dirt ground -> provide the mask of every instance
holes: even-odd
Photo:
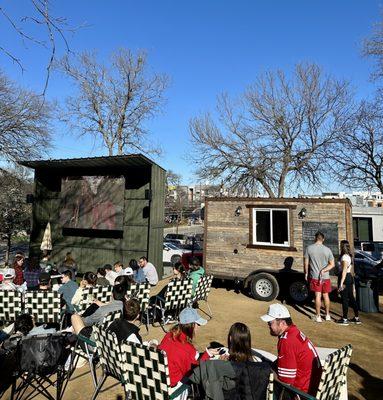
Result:
[[[383,398],[383,348],[382,344],[383,334],[383,313],[368,314],[361,313],[362,326],[339,326],[332,322],[315,323],[310,319],[314,310],[312,306],[288,306],[294,322],[317,346],[324,347],[338,348],[351,342],[353,350],[348,376],[348,386],[349,400],[362,399],[376,399]],[[253,300],[245,295],[225,288],[212,288],[209,298],[209,303],[213,312],[213,317],[207,324],[199,329],[195,342],[196,346],[201,352],[211,340],[215,340],[223,343],[227,342],[227,333],[232,323],[240,321],[246,324],[250,327],[252,335],[252,347],[263,349],[275,354],[277,338],[270,336],[267,324],[260,320],[260,316],[266,312],[269,303]],[[75,371],[64,395],[64,399],[90,399],[94,390],[89,372],[89,368],[86,366]],[[109,377],[97,399],[116,399],[123,394],[121,386],[114,380]],[[148,335],[142,330],[144,340],[155,338],[160,339],[164,336],[161,328],[150,327]],[[332,302],[331,314],[334,319],[340,318],[341,304]],[[383,311],[383,296],[380,296],[380,307]],[[159,290],[166,282],[162,282],[157,289]],[[204,310],[204,303],[200,305]],[[102,374],[99,368],[98,375]]]

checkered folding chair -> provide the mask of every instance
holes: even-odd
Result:
[[[96,359],[96,342],[91,339],[79,334],[77,340],[76,344],[72,353],[72,364],[70,370],[75,369],[80,358],[86,359],[89,363],[89,366],[93,383],[96,388],[97,386]],[[118,310],[105,315],[101,324],[98,324],[104,328],[104,329],[108,328],[113,321],[122,317],[122,311]]]
[[[126,293],[125,297],[128,299],[134,298],[138,300],[140,304],[141,319],[141,323],[145,322],[144,323],[148,332],[148,310],[150,295],[150,287],[151,287],[149,283],[139,283],[141,284],[135,283],[137,284],[131,284],[129,288]],[[146,315],[146,318],[143,317]]]
[[[56,323],[61,325],[63,313],[61,307],[61,294],[56,291],[40,290],[35,291],[27,291],[25,294],[25,311],[34,317],[35,323]]]
[[[83,312],[91,305],[94,299],[95,299],[104,303],[109,303],[112,299],[112,292],[113,286],[96,286],[94,287],[84,288],[82,292],[82,299],[78,308],[76,311],[81,314]]]
[[[162,329],[166,332],[165,325],[171,321],[174,321],[182,310],[187,307],[190,302],[192,295],[192,283],[191,279],[185,279],[181,280],[173,280],[168,283],[166,292],[164,298],[159,297],[161,296],[156,296],[156,301],[153,307],[160,311],[160,320],[159,322]]]
[[[180,396],[186,399],[188,386],[183,385],[176,389],[170,387],[170,382],[167,357],[165,352],[153,349],[144,345],[125,341],[121,343],[121,351],[123,379],[123,384],[126,394],[127,392],[132,400],[170,400]]]
[[[266,400],[274,400],[274,373],[271,373],[269,377],[269,383],[267,389]]]
[[[100,358],[100,362],[102,367],[103,373],[98,382],[91,400],[96,399],[107,377],[110,376],[116,379],[123,385],[125,392],[125,398],[129,399],[129,393],[125,385],[124,374],[122,366],[123,362],[123,355],[115,334],[106,330],[106,326],[99,326],[95,325],[93,329],[97,351]]]
[[[191,301],[192,304],[197,304],[198,308],[211,319],[212,317],[212,312],[209,304],[207,300],[211,287],[213,279],[213,275],[203,275],[205,276],[201,276],[198,282],[195,292],[194,296]],[[208,308],[209,313],[205,311],[200,308],[198,302],[201,301],[205,301]]]
[[[23,294],[17,291],[0,290],[0,321],[7,322],[14,322],[18,315],[22,313],[23,305]]]
[[[302,399],[315,400],[339,400],[342,388],[346,384],[347,372],[352,352],[352,345],[350,344],[330,354],[326,358],[322,370],[319,386],[315,396],[312,396],[289,385],[279,382],[277,384],[282,386],[284,391],[290,394],[297,395]]]

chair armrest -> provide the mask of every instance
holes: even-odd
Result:
[[[281,382],[280,380],[274,379],[274,386],[281,386],[290,393],[298,394],[301,397],[299,398],[310,400],[315,400],[317,399],[313,396],[294,387],[288,384]]]
[[[171,400],[179,396],[180,394],[186,390],[190,390],[189,389],[190,386],[186,384],[183,384],[173,392],[171,394],[169,398]]]
[[[89,338],[80,334],[78,335],[78,339],[93,347],[96,347],[96,343]]]

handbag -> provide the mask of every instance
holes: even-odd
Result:
[[[21,371],[44,376],[52,374],[56,372],[59,365],[64,365],[68,354],[65,348],[64,336],[50,333],[46,335],[38,335],[26,338],[21,341],[20,350],[20,365]]]

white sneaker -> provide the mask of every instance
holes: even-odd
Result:
[[[320,323],[322,323],[322,319],[320,315],[319,316],[315,315],[317,316],[313,316],[312,318],[315,322]]]
[[[332,321],[331,317],[328,313],[325,318],[325,321]]]

